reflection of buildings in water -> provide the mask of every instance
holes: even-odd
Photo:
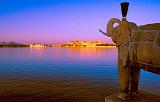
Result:
[[[29,48],[29,57],[31,57],[31,58],[40,60],[46,57],[46,55],[48,59],[52,60],[56,59],[57,61],[62,59],[65,60],[75,61],[77,60],[82,61],[80,60],[98,61],[105,61],[107,62],[108,60],[113,61],[117,60],[118,52],[117,48],[89,48],[85,47],[87,48]],[[107,58],[104,58],[104,56],[107,56]]]
[[[81,59],[87,59],[91,60],[94,59],[92,60],[99,58],[100,60],[102,56],[103,58],[103,55],[107,56],[111,59],[116,57],[114,56],[118,56],[117,48],[67,48],[67,55],[68,59],[76,58]],[[106,59],[108,59],[107,57]]]
[[[44,48],[45,48],[47,47],[43,44],[30,44],[30,46],[29,53],[32,58],[33,56],[37,58],[41,58],[42,57],[44,52]]]
[[[35,58],[35,59],[38,58],[39,59],[43,57],[44,56],[44,52],[45,48],[43,47],[41,48],[29,48],[29,56]]]

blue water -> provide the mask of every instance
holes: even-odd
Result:
[[[51,80],[49,81],[55,80],[60,81],[69,80],[73,82],[80,80],[82,83],[84,79],[84,81],[93,85],[101,86],[110,88],[113,92],[118,89],[118,83],[117,62],[117,57],[118,55],[117,48],[1,48],[0,51],[0,72],[1,88],[6,87],[6,83],[11,86],[14,84],[11,78],[15,77],[15,81],[17,77],[17,79],[20,84],[22,82],[18,79],[22,77],[25,78],[23,77],[30,79],[41,79],[46,78],[46,80]],[[141,70],[140,89],[141,90],[154,93],[156,94],[160,94],[160,75],[152,74],[152,73]],[[9,79],[11,80],[7,80],[7,78]],[[3,80],[4,82],[5,84],[3,84]]]

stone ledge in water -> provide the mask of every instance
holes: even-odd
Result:
[[[105,98],[105,102],[160,102],[160,95],[156,95],[149,93],[144,92],[140,92],[140,95],[138,96],[130,96],[130,99],[126,101],[124,101],[118,98],[117,95],[117,94],[112,95],[108,96]]]

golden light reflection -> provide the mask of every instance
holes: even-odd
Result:
[[[117,56],[118,52],[117,53],[117,48],[113,47],[115,48],[111,47],[113,48],[67,48],[67,57],[70,58],[74,58],[75,57],[81,59],[94,59],[101,58],[99,57],[104,55],[104,53],[109,57]]]
[[[29,56],[31,57],[38,58],[38,59],[42,58],[44,54],[45,48],[41,47],[43,48],[29,48]]]
[[[45,58],[45,56],[48,56],[48,58],[55,59],[66,59],[70,60],[77,59],[81,60],[86,59],[88,60],[101,59],[104,57],[102,56],[106,56],[112,59],[117,57],[115,56],[118,56],[118,52],[116,51],[118,51],[116,47],[102,48],[86,48],[88,47],[84,48],[80,47],[75,48],[77,47],[71,48],[56,48],[50,47],[52,48],[29,48],[29,56],[33,58],[40,59]]]

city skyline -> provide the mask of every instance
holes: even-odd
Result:
[[[87,0],[89,1],[83,0],[7,0],[3,1],[0,1],[0,41],[13,41],[25,43],[62,43],[74,40],[84,40],[88,41],[97,40],[104,41],[112,43],[110,38],[106,37],[99,33],[99,28],[105,30],[106,28],[107,21],[111,18],[115,17],[121,19],[121,15],[120,4],[124,0]],[[128,17],[127,16],[128,21],[134,22],[138,25],[144,25],[144,24],[160,22],[159,18],[160,14],[156,10],[160,9],[159,5],[160,1],[156,0],[152,1],[153,0],[140,0],[142,1],[136,0],[125,0],[130,3]]]

